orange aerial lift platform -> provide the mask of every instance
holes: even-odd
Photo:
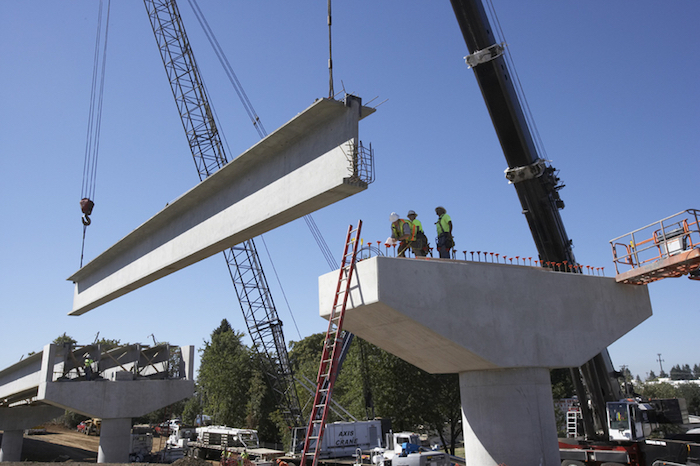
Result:
[[[700,211],[696,209],[688,209],[621,236],[610,241],[616,272],[616,282],[635,284],[647,284],[667,277],[678,277],[688,274],[690,279],[700,280],[700,226],[699,221]]]

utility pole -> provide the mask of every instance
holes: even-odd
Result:
[[[626,365],[622,365],[621,368],[621,373],[623,378],[625,391],[626,396],[630,396],[631,395],[629,385],[630,380],[629,382],[627,375],[628,371],[627,370],[628,366]],[[630,372],[630,376],[631,378],[631,374]]]
[[[662,362],[664,362],[664,361],[661,357],[661,353],[657,353],[658,357],[657,361],[659,362],[660,366],[660,372],[659,377],[663,377],[664,373],[663,367],[662,366]]]

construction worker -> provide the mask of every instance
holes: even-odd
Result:
[[[408,248],[410,246],[416,256],[423,256],[424,254],[420,244],[416,240],[416,227],[408,220],[399,218],[398,214],[392,212],[390,216],[390,220],[392,224],[392,231],[391,238],[400,242],[398,257],[405,257],[405,252]]]
[[[85,377],[86,381],[90,381],[92,378],[92,365],[94,361],[93,360],[90,356],[89,353],[85,353],[84,358],[84,369]]]
[[[452,233],[452,224],[450,216],[446,212],[446,208],[439,206],[434,210],[438,216],[438,220],[435,224],[437,229],[437,246],[440,258],[450,258],[450,252],[454,245],[454,241]]]
[[[416,228],[416,241],[420,243],[420,248],[422,252],[421,256],[426,256],[429,250],[429,243],[424,231],[422,227],[422,223],[417,219],[417,215],[415,211],[409,209],[407,216],[410,221]]]

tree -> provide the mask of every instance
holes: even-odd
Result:
[[[677,386],[677,398],[685,398],[689,415],[700,415],[700,385],[690,382],[688,383],[683,383]]]
[[[657,377],[653,370],[651,370],[648,375],[646,379],[646,381],[651,381],[656,380]]]
[[[358,419],[377,418],[391,419],[393,431],[417,431],[420,426],[438,435],[446,449],[454,452],[457,437],[461,434],[461,409],[458,376],[454,374],[430,374],[391,354],[359,338],[355,337],[334,386],[333,399]],[[315,382],[318,374],[318,369],[325,335],[319,333],[290,344],[290,361],[297,377],[304,376]],[[331,413],[331,422],[339,417]]]
[[[571,377],[571,371],[565,367],[561,369],[554,369],[550,371],[550,376],[552,388],[553,399],[557,400],[567,398],[572,398],[575,394],[575,389]]]
[[[674,386],[668,383],[664,382],[663,383],[645,384],[641,387],[641,396],[648,398],[673,398],[677,395]]]
[[[63,334],[54,339],[52,343],[58,346],[61,346],[67,343],[73,345],[78,344],[76,340],[70,336],[69,337],[65,331]]]
[[[201,352],[201,356],[198,380],[202,390],[204,411],[211,416],[215,423],[233,426],[246,426],[247,403],[253,362],[250,351],[242,342],[244,334],[233,330],[227,320],[223,319],[219,327],[213,331],[210,342],[205,341],[205,345]]]
[[[671,380],[690,380],[694,379],[690,366],[686,364],[682,367],[678,364],[673,366],[670,372],[670,376]]]
[[[246,427],[257,430],[260,437],[268,442],[277,443],[282,441],[282,433],[288,431],[288,427],[284,424],[282,416],[277,416],[273,415],[277,410],[277,401],[270,387],[265,380],[261,368],[263,367],[260,358],[263,357],[256,353],[253,356],[255,363],[251,374],[247,396],[248,400],[246,406]]]

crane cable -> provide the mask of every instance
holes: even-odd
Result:
[[[329,77],[329,99],[333,99],[334,95],[333,77],[332,54],[331,26],[332,26],[331,4],[331,0],[328,0],[328,14],[327,18],[328,28],[329,57],[328,61]]]
[[[80,267],[82,267],[83,261],[86,229],[91,223],[90,216],[94,207],[98,155],[104,87],[110,9],[112,0],[107,1],[106,15],[103,11],[103,1],[101,0],[99,5],[96,36],[89,112],[82,181],[80,206],[83,214],[82,220],[83,228],[83,233],[81,250]],[[104,38],[102,36],[102,27],[103,16],[105,16]]]

